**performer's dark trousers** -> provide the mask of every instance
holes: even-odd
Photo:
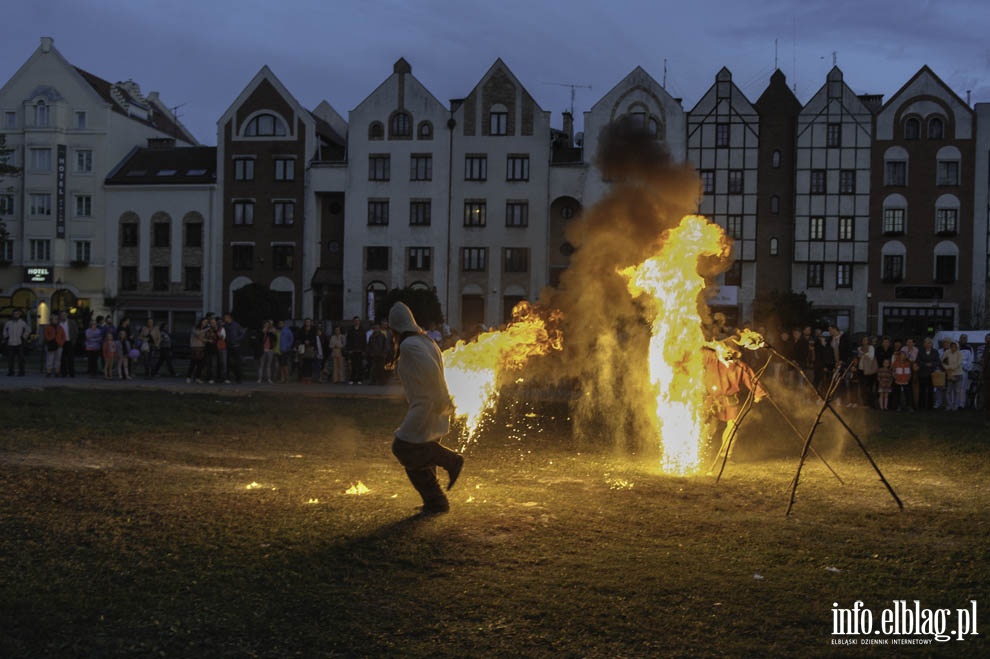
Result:
[[[407,442],[395,437],[392,448],[393,453],[406,470],[408,478],[421,496],[425,507],[438,506],[446,504],[447,498],[436,476],[436,467],[440,466],[449,471],[458,463],[458,454],[435,441],[420,443]]]

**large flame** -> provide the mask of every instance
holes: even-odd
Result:
[[[513,310],[513,319],[505,329],[486,332],[470,342],[461,341],[444,352],[446,378],[457,416],[463,420],[466,433],[465,444],[473,438],[484,415],[494,404],[499,386],[505,374],[519,371],[531,357],[562,348],[559,330],[548,329],[545,322],[527,302],[520,302]]]
[[[662,467],[665,472],[683,475],[700,470],[706,423],[703,347],[706,343],[698,310],[699,298],[706,286],[704,278],[698,272],[699,256],[727,256],[729,248],[722,229],[701,216],[684,216],[679,226],[669,231],[659,253],[640,264],[619,271],[627,280],[629,292],[642,301],[652,327],[649,349],[649,378],[655,393],[656,431],[662,447]]]

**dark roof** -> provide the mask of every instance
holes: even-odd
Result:
[[[78,67],[73,67],[111,107],[114,111],[137,122],[151,127],[165,134],[186,142],[196,143],[196,140],[167,113],[161,111],[150,101],[137,99],[121,84],[115,85],[106,80],[101,78]],[[112,92],[115,87],[119,94],[128,101],[149,109],[148,119],[130,114],[117,102]]]
[[[216,182],[217,159],[217,147],[193,147],[157,146],[155,147],[136,147],[110,172],[105,182],[109,185],[137,185],[212,184]]]

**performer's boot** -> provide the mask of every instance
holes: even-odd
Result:
[[[445,513],[449,511],[449,503],[436,477],[434,467],[419,469],[407,469],[406,473],[410,481],[419,493],[423,501],[422,514],[427,515]]]

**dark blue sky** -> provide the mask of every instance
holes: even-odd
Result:
[[[40,36],[54,36],[56,48],[72,63],[111,81],[135,79],[145,92],[157,90],[168,105],[180,105],[180,118],[203,144],[216,144],[216,121],[261,66],[267,64],[304,106],[312,108],[324,98],[344,116],[390,74],[393,62],[402,55],[413,65],[413,73],[442,101],[466,95],[495,59],[501,57],[559,126],[559,113],[570,105],[568,88],[553,83],[592,85],[576,92],[578,116],[638,64],[662,82],[667,60],[667,89],[690,109],[713,82],[718,69],[726,65],[740,87],[754,102],[767,83],[776,59],[803,103],[823,84],[834,54],[848,84],[858,93],[882,93],[887,99],[926,63],[964,99],[971,89],[973,103],[990,101],[990,2],[979,0],[693,0],[682,4],[657,0],[613,0],[606,2],[531,0],[472,1],[410,0],[267,0],[171,0],[7,0],[0,44],[0,78],[5,82],[38,46]]]

